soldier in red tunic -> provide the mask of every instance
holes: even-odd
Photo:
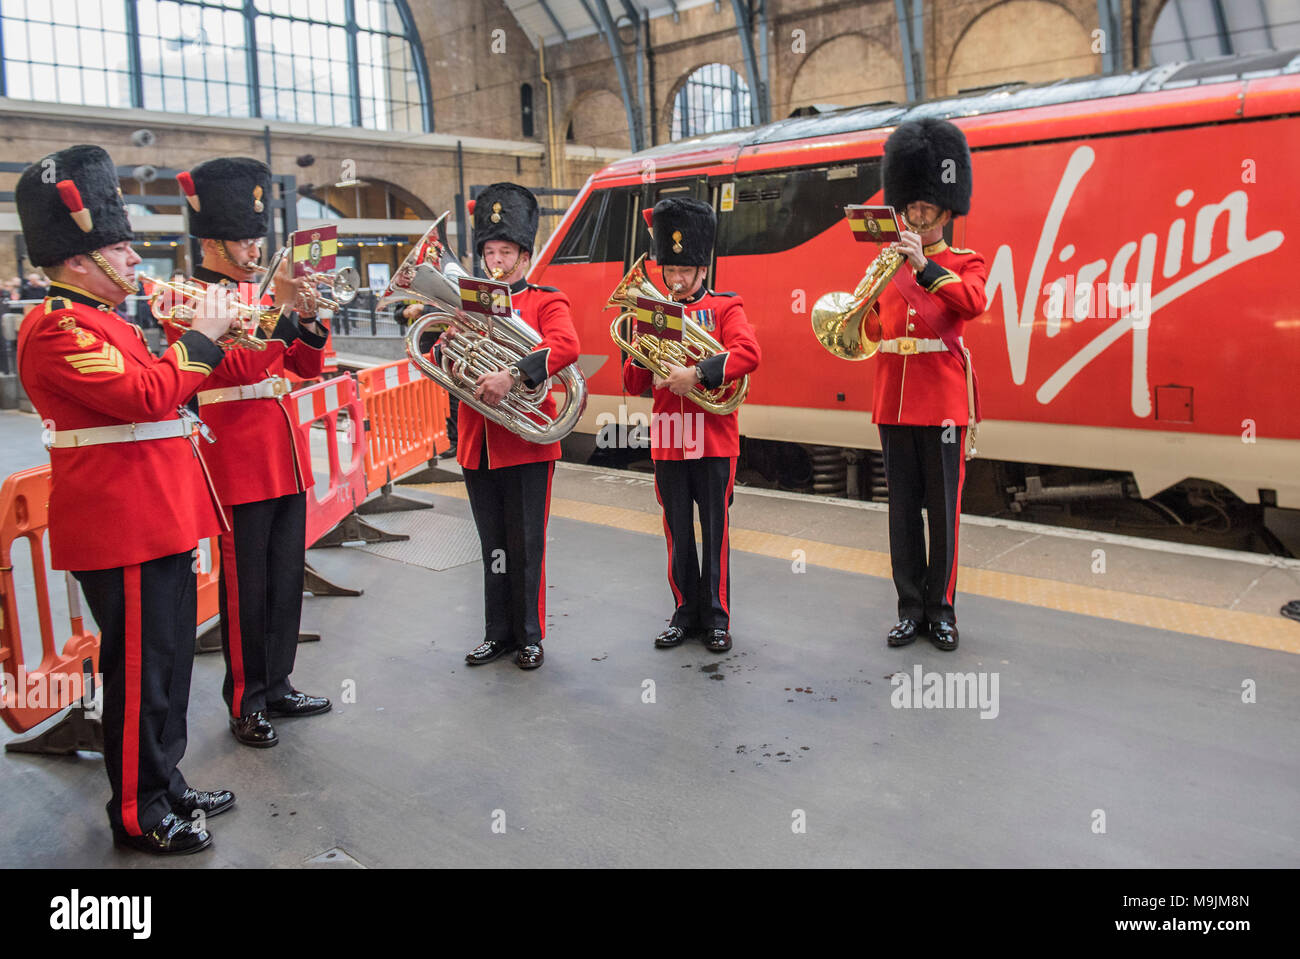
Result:
[[[178,766],[186,747],[186,719],[196,627],[196,544],[222,530],[221,510],[197,452],[193,417],[181,408],[224,361],[216,339],[231,326],[226,294],[216,290],[199,305],[191,328],[159,358],[152,355],[139,328],[117,316],[112,309],[137,290],[133,268],[141,261],[131,247],[132,234],[112,160],[100,147],[81,145],[49,155],[23,172],[14,194],[30,257],[53,281],[44,304],[27,312],[18,335],[18,365],[23,385],[45,423],[52,475],[49,509],[49,540],[53,567],[74,572],[100,630],[100,664],[103,675],[104,758],[112,793],[106,809],[115,840],[121,845],[156,854],[191,853],[211,845],[201,818],[225,812],[236,800],[228,790],[199,791],[189,787]]]
[[[276,745],[279,737],[268,717],[310,716],[331,709],[329,699],[296,691],[291,682],[299,636],[305,556],[306,490],[314,484],[309,451],[299,440],[286,402],[290,389],[285,370],[305,379],[321,376],[327,332],[315,315],[314,298],[308,279],[290,280],[285,275],[276,277],[277,306],[284,306],[264,350],[234,349],[198,396],[201,413],[218,438],[203,454],[224,508],[229,530],[220,537],[220,625],[226,672],[222,692],[230,711],[229,725],[237,742],[260,749]],[[189,232],[201,242],[202,261],[192,277],[199,284],[256,284],[261,277],[255,267],[269,223],[270,169],[259,160],[238,157],[210,159],[177,177],[189,205]],[[294,301],[303,306],[301,314],[288,311]]]
[[[662,508],[669,555],[669,582],[676,605],[669,627],[655,637],[656,648],[677,647],[689,634],[700,637],[711,652],[731,650],[728,521],[739,449],[738,410],[724,415],[708,412],[686,396],[698,383],[711,390],[756,370],[762,354],[738,294],[708,290],[704,285],[713,250],[717,219],[711,206],[696,199],[672,197],[660,201],[650,212],[656,259],[675,300],[684,304],[686,314],[723,346],[724,351],[690,367],[675,367],[666,379],[660,379],[630,356],[624,365],[624,384],[629,393],[639,395],[653,386],[654,400],[651,434],[656,492]],[[693,522],[698,505],[703,538],[701,559],[697,551]]]
[[[486,634],[483,642],[465,657],[470,666],[487,663],[513,650],[520,669],[538,668],[544,661],[542,645],[545,634],[545,540],[554,463],[561,455],[561,443],[535,444],[490,420],[463,402],[459,407],[457,459],[462,468],[481,543],[484,569]],[[476,385],[475,398],[496,407],[517,382],[533,388],[578,359],[579,343],[566,295],[554,288],[529,284],[525,277],[531,261],[539,215],[538,203],[530,190],[512,183],[497,183],[486,188],[477,198],[473,209],[475,242],[478,255],[495,278],[510,285],[512,307],[517,317],[541,335],[540,346],[512,368],[482,375]],[[555,401],[548,395],[542,409],[554,417]]]
[[[954,650],[959,642],[954,605],[958,550],[958,525],[966,459],[973,454],[973,429],[979,418],[978,395],[970,354],[960,338],[965,324],[984,313],[986,268],[983,257],[974,251],[949,247],[942,232],[952,217],[969,212],[972,183],[969,147],[960,129],[946,121],[929,118],[902,124],[886,141],[883,168],[885,202],[904,213],[907,229],[896,246],[906,259],[867,317],[867,337],[879,341],[872,416],[879,427],[888,483],[891,563],[898,599],[899,622],[888,632],[888,646],[904,646],[926,633],[940,650]],[[928,514],[929,554],[927,558],[921,508]]]

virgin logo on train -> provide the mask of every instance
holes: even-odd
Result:
[[[1236,188],[1192,208],[1198,191],[1186,183],[1168,182],[1159,185],[1182,214],[1135,238],[1112,229],[1123,211],[1115,207],[1082,208],[1076,200],[1081,184],[1093,170],[1097,157],[1094,146],[1075,147],[1063,171],[1042,224],[1023,286],[1019,284],[1012,245],[999,244],[989,268],[987,287],[990,314],[1003,320],[1012,381],[1020,387],[1029,381],[1038,404],[1050,405],[1068,384],[1106,352],[1127,344],[1132,356],[1127,398],[1133,415],[1146,419],[1153,413],[1149,372],[1151,331],[1163,308],[1246,262],[1276,250],[1285,239],[1282,231],[1274,228],[1250,237],[1250,200],[1246,189]],[[1032,363],[1034,342],[1065,334],[1073,349],[1065,358]],[[1114,251],[1108,258],[1089,259],[1089,252],[1110,242]],[[1225,243],[1215,244],[1216,228],[1226,220]],[[1131,151],[1115,163],[1133,163]],[[1165,198],[1152,196],[1151,203],[1159,208]],[[1116,382],[1106,388],[1121,391],[1125,384]]]

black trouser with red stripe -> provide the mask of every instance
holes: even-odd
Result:
[[[100,631],[100,667],[103,677],[103,708],[104,758],[112,795],[106,808],[113,831],[135,836],[151,831],[171,811],[171,801],[180,798],[188,786],[177,766],[186,748],[186,720],[196,633],[196,588],[193,553],[185,552],[130,566],[104,570],[74,572]]]
[[[545,637],[545,544],[554,461],[546,461],[506,467],[463,470],[469,501],[480,538],[484,570],[486,640],[510,646],[540,645]]]
[[[961,491],[965,476],[965,427],[879,425],[889,496],[889,536],[892,571],[898,596],[898,618],[955,624],[955,595]],[[922,519],[922,506],[927,510],[929,535],[928,559]]]
[[[220,620],[223,654],[227,665],[222,694],[234,718],[265,710],[269,702],[291,693],[290,674],[294,667],[300,627],[305,559],[305,515],[306,493],[298,493],[224,508],[230,531],[220,536]]]
[[[669,582],[677,605],[670,624],[687,629],[729,629],[729,509],[734,497],[735,457],[702,457],[695,459],[654,461],[656,493],[662,509],[669,556]],[[702,532],[702,553],[697,555],[694,525],[697,504]]]

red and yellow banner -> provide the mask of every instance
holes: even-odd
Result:
[[[636,331],[638,335],[647,334],[670,340],[681,341],[683,325],[683,305],[673,302],[638,296],[636,301],[637,313]]]
[[[313,273],[325,273],[334,271],[338,247],[337,226],[323,226],[296,231],[292,234],[290,241],[291,248],[292,274],[295,278],[307,275],[308,266]]]
[[[492,280],[461,277],[458,281],[462,307],[467,313],[484,316],[509,316],[512,310],[509,285]]]
[[[855,239],[861,242],[888,243],[900,239],[901,231],[894,208],[889,206],[878,206],[850,205],[844,209]]]

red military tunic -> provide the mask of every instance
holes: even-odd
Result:
[[[904,338],[939,339],[956,343],[966,323],[982,314],[986,306],[985,283],[987,272],[983,256],[970,250],[957,250],[941,240],[922,249],[929,262],[919,275],[906,262],[880,296],[867,319],[867,335],[871,340]],[[965,363],[947,349],[935,352],[906,355],[877,351],[872,416],[875,424],[945,426],[945,422],[965,426],[970,418]],[[976,419],[979,408],[976,389]]]
[[[203,456],[224,506],[231,506],[298,493],[314,485],[309,450],[298,438],[285,396],[206,403],[200,398],[200,413],[217,440],[203,447]],[[282,376],[286,370],[305,380],[322,375],[326,337],[302,330],[291,317],[282,317],[268,340],[266,350],[232,349],[204,386],[204,390],[255,384],[269,377]],[[221,274],[199,267],[195,272],[196,286],[224,280]],[[168,325],[167,338],[174,342],[181,333]]]
[[[188,332],[159,358],[152,355],[139,328],[113,313],[110,305],[78,289],[54,283],[45,304],[28,311],[18,335],[18,366],[24,387],[49,430],[62,431],[180,419],[178,411],[222,363],[223,351],[200,333]],[[50,539],[51,561],[54,568],[83,571],[129,566],[194,549],[200,540],[220,533],[224,527],[219,505],[192,438],[174,438],[51,449]]]
[[[577,360],[580,347],[567,296],[555,288],[539,286],[520,281],[511,286],[511,303],[516,315],[541,336],[539,347],[517,364],[528,385],[537,384]],[[558,460],[561,455],[561,443],[535,444],[489,420],[462,401],[457,412],[457,462],[465,469],[508,467],[528,463]],[[549,394],[541,407],[548,416],[555,416],[556,404]],[[486,431],[487,462],[481,462]]]
[[[681,460],[702,457],[734,457],[739,455],[738,411],[723,415],[706,412],[692,400],[664,388],[653,391],[653,415],[651,427],[652,460]],[[761,351],[753,328],[747,318],[740,295],[702,290],[694,298],[683,302],[687,317],[698,324],[725,348],[723,352],[700,363],[703,373],[702,385],[710,389],[734,381],[756,369],[761,359]],[[624,385],[629,394],[639,395],[652,386],[653,374],[629,356],[624,367]],[[693,423],[702,423],[702,440],[696,433]]]

